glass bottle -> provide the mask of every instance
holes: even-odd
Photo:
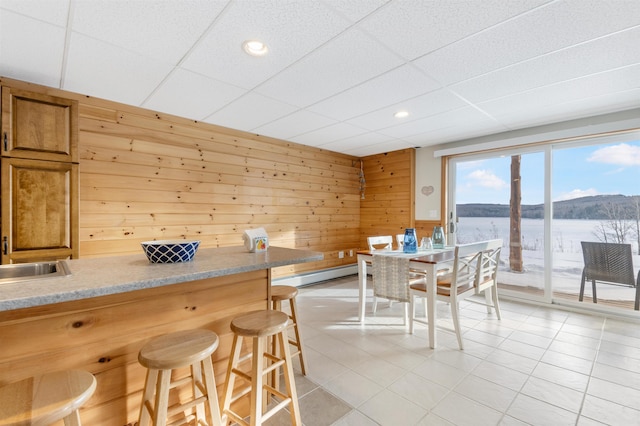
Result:
[[[405,231],[403,245],[403,253],[417,253],[417,237],[415,228],[406,228]]]
[[[443,249],[445,245],[445,238],[443,230],[444,229],[440,226],[435,226],[433,232],[432,238],[433,242],[433,248],[436,249]]]

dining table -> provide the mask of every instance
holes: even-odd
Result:
[[[358,274],[359,288],[359,319],[360,323],[364,324],[365,318],[366,302],[367,280],[367,268],[371,263],[374,255],[380,255],[404,257],[409,257],[409,266],[410,270],[424,274],[426,283],[427,315],[430,348],[435,349],[436,345],[436,297],[437,273],[439,269],[443,269],[443,264],[450,264],[454,261],[455,253],[455,247],[452,246],[441,249],[418,250],[416,254],[409,254],[405,253],[401,250],[367,250],[357,251]]]

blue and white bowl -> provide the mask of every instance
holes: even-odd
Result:
[[[147,257],[151,263],[174,263],[191,261],[195,255],[201,241],[175,240],[159,240],[157,241],[150,241],[142,242],[141,245]]]

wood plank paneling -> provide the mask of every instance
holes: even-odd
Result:
[[[360,215],[360,246],[363,250],[368,248],[366,238],[373,235],[393,235],[395,240],[395,235],[404,233],[404,229],[415,225],[414,200],[415,149],[407,149],[398,151],[370,156],[362,158],[364,175],[366,183],[364,193],[364,198],[361,202]]]
[[[0,312],[0,334],[2,341],[0,360],[0,386],[33,375],[61,369],[78,368],[92,372],[97,378],[97,390],[81,411],[83,424],[113,426],[133,424],[137,418],[146,371],[138,362],[137,355],[142,345],[152,337],[174,331],[197,328],[206,328],[218,333],[220,344],[213,356],[218,391],[221,395],[233,335],[229,327],[231,319],[241,313],[267,307],[268,270],[250,272],[94,298],[11,311]]]
[[[77,100],[79,105],[80,209],[80,257],[95,257],[142,252],[139,243],[146,240],[184,238],[201,240],[202,247],[239,245],[243,229],[262,226],[267,230],[272,245],[295,248],[306,248],[324,253],[325,260],[275,269],[274,277],[318,270],[355,263],[355,257],[338,258],[338,252],[366,247],[366,236],[376,234],[396,234],[414,225],[414,175],[415,151],[410,149],[363,158],[366,183],[365,199],[361,200],[359,186],[360,159],[355,157],[177,117],[157,112],[73,93],[3,78],[3,82],[19,88]]]

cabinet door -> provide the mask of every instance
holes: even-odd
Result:
[[[2,158],[1,168],[2,180],[2,263],[18,263],[74,257],[78,256],[78,229],[77,184],[78,164],[9,158]]]
[[[77,162],[77,148],[78,132],[77,128],[78,112],[78,105],[76,101],[23,90],[2,86],[2,156],[70,162]]]

